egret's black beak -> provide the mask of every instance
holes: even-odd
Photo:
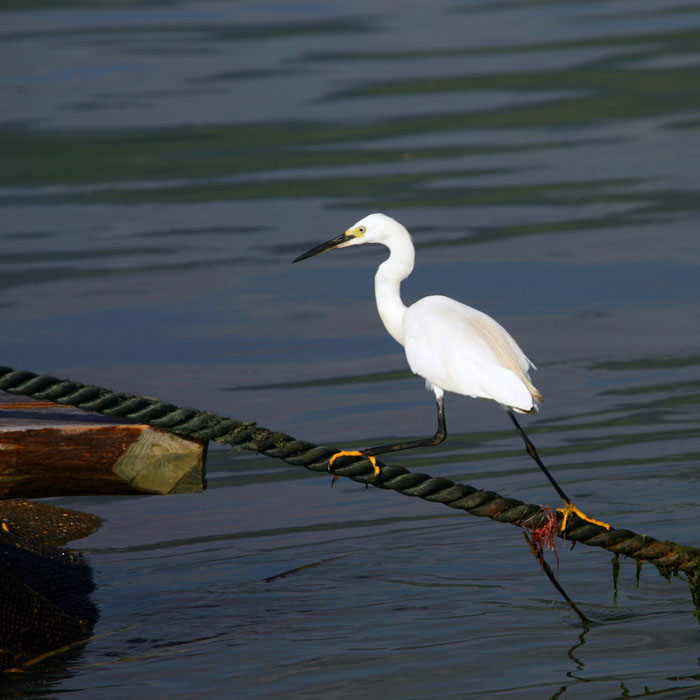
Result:
[[[347,241],[352,240],[353,236],[349,236],[344,233],[331,240],[314,247],[299,256],[292,261],[294,263],[312,257],[328,250],[330,250]]]

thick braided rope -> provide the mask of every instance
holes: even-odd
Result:
[[[257,425],[190,408],[180,407],[153,399],[29,372],[0,367],[0,391],[41,399],[142,423],[189,438],[201,441],[211,440],[248,449],[318,472],[327,472],[329,458],[338,450],[327,446],[319,446]],[[401,466],[379,464],[382,472],[375,478],[370,462],[363,458],[347,458],[334,470],[336,474],[380,488],[394,490],[406,496],[417,497],[476,515],[526,528],[540,527],[546,524],[547,516],[540,505],[529,504],[447,479],[409,471]],[[605,529],[572,516],[565,537],[571,541],[602,548],[654,564],[664,576],[683,570],[693,581],[700,568],[700,549],[659,540],[624,529]]]

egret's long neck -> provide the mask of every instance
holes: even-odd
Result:
[[[403,320],[406,308],[401,299],[400,290],[401,282],[408,277],[414,266],[414,248],[409,234],[405,231],[405,235],[386,244],[390,251],[390,257],[379,266],[375,278],[375,293],[377,306],[380,317],[386,329],[393,338],[403,346],[404,342]]]

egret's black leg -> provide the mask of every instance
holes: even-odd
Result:
[[[562,531],[565,530],[568,518],[571,513],[576,513],[581,519],[604,527],[610,530],[610,525],[601,521],[596,520],[589,517],[579,510],[568,497],[541,460],[534,445],[529,439],[520,425],[512,411],[508,410],[508,415],[524,441],[526,449],[530,457],[536,462],[564,502],[565,506],[563,509],[558,509],[563,512],[564,516],[561,527]]]
[[[377,446],[362,450],[362,453],[368,456],[373,456],[390,452],[427,446],[433,446],[438,444],[445,440],[447,436],[443,398],[441,397],[436,400],[437,406],[438,424],[436,433],[431,437],[406,442]]]
[[[376,463],[375,455],[382,454],[395,451],[436,445],[444,441],[447,435],[443,400],[442,396],[437,399],[438,425],[437,430],[434,436],[408,442],[377,446],[359,451],[343,451],[335,453],[329,460],[329,471],[330,471],[336,459],[345,456],[367,456],[375,469],[375,475],[379,474],[379,469]]]
[[[562,489],[541,460],[534,445],[529,439],[520,425],[512,411],[508,410],[507,413],[525,443],[526,449],[530,457],[536,462],[564,502],[571,502]]]

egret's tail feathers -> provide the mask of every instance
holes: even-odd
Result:
[[[529,381],[529,377],[527,377],[525,383],[532,397],[533,405],[531,409],[526,413],[537,413],[539,410],[539,405],[543,403],[543,399],[542,395],[538,389]]]
[[[514,405],[504,406],[506,410],[511,409],[517,413],[526,414],[530,414],[539,412],[539,406],[543,401],[542,395],[536,387],[532,384],[527,375],[521,375],[519,378],[523,383],[529,394],[530,400],[526,403],[522,403],[518,406]]]

